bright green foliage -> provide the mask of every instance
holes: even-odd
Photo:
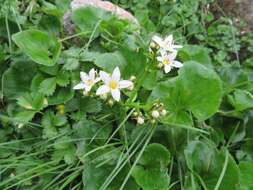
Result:
[[[232,94],[234,95],[230,95],[229,98],[230,101],[233,106],[237,111],[241,111],[247,109],[253,108],[253,95],[249,92],[245,90],[237,90]]]
[[[101,9],[97,9],[92,7],[87,7],[85,8],[81,8],[73,12],[72,17],[72,19],[75,25],[79,27],[82,31],[91,32],[92,32],[94,28],[100,21],[104,20],[108,20],[111,16],[111,14],[107,13],[107,12]]]
[[[226,151],[224,150],[218,151],[213,147],[203,142],[194,141],[190,142],[185,150],[186,161],[188,166],[190,170],[196,172],[203,181],[208,189],[213,189],[217,188],[218,179],[221,177],[222,180],[219,189],[223,190],[230,189],[236,189],[239,185],[239,170],[234,160],[231,155],[228,155],[228,159],[226,161]],[[226,171],[223,176],[221,176],[222,170]]]
[[[57,39],[53,37],[50,37],[47,33],[36,30],[32,29],[34,30],[28,30],[20,32],[12,36],[14,42],[18,45],[20,49],[34,61],[39,64],[45,65],[48,66],[53,66],[56,62],[59,56],[61,49],[61,43],[57,41]]]
[[[114,14],[94,7],[86,7],[70,11],[70,0],[43,0],[37,1],[21,0],[0,0],[0,180],[0,189],[39,190],[144,190],[253,190],[253,183],[253,110],[253,37],[241,22],[237,23],[234,18],[225,17],[217,0],[182,0],[178,1],[156,0],[110,0],[128,11],[137,18],[139,24],[128,20],[120,19]],[[105,96],[97,96],[97,89],[103,85],[103,81],[96,82],[88,93],[86,89],[74,90],[77,84],[91,84],[92,80],[80,76],[80,72],[88,73],[94,68],[97,78],[102,70],[111,75],[116,66],[120,68],[120,80],[131,80],[133,86],[121,89],[120,102],[115,102],[110,92]],[[169,34],[173,34],[174,44],[184,46],[177,51],[176,61],[180,61],[184,65],[179,68],[172,66],[177,62],[160,62],[157,58],[160,54],[155,43],[150,43],[154,35],[166,38]],[[172,68],[169,73],[165,73],[164,67],[169,64]],[[65,21],[67,11],[70,18]]]
[[[170,155],[169,151],[165,147],[160,144],[150,144],[146,149],[141,158],[139,161],[139,165],[137,165],[134,169],[133,174],[132,174],[138,184],[145,190],[154,190],[158,189],[165,190],[168,188],[169,184],[169,177],[167,174],[167,167],[169,163],[170,159]]]
[[[240,186],[241,190],[249,190],[253,188],[253,178],[252,174],[253,170],[253,164],[248,162],[242,162],[239,164],[240,172]]]
[[[151,100],[158,99],[162,99],[170,111],[174,112],[179,112],[185,110],[191,111],[198,119],[202,120],[206,119],[215,113],[218,109],[221,101],[222,91],[220,79],[214,71],[194,62],[186,62],[184,67],[179,71],[179,75],[176,79],[165,82],[160,83],[153,91],[150,98]]]

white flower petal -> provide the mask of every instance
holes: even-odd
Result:
[[[184,47],[180,45],[179,45],[173,45],[172,48],[175,49],[179,49]]]
[[[178,61],[174,61],[172,65],[173,66],[177,68],[179,68],[183,67],[183,64],[182,63]]]
[[[94,79],[94,84],[100,81],[101,79],[102,78],[98,77]]]
[[[89,71],[89,76],[90,80],[94,81],[95,79],[95,69],[94,68]]]
[[[161,62],[165,59],[164,58],[160,56],[156,58],[158,59],[157,60],[160,62]]]
[[[106,84],[110,84],[109,83],[111,80],[111,78],[108,73],[104,72],[105,71],[100,71],[100,77],[102,81]]]
[[[84,72],[80,72],[80,77],[83,82],[87,81],[88,79],[89,81],[89,76]]]
[[[86,86],[85,89],[86,92],[89,92],[91,89],[93,85],[89,85],[91,86]]]
[[[160,46],[163,46],[164,42],[163,44],[163,39],[160,37],[155,35],[155,36],[152,37],[152,40]]]
[[[96,92],[96,95],[102,95],[107,93],[111,90],[110,89],[107,85],[103,85],[99,87]]]
[[[81,83],[78,84],[73,87],[74,90],[85,89],[86,87],[86,85],[85,84],[81,82]]]
[[[120,99],[120,90],[118,89],[114,89],[116,90],[111,90],[112,97],[117,101],[121,100]]]
[[[165,65],[164,68],[165,73],[169,73],[171,70],[171,66],[169,65]]]
[[[177,52],[173,52],[167,55],[167,56],[171,63],[172,62],[175,60],[175,59],[177,55]]]
[[[170,35],[166,37],[165,40],[164,40],[167,45],[171,45],[173,42],[173,35]]]
[[[127,88],[131,87],[133,84],[131,81],[127,80],[123,80],[119,82],[119,87],[120,89]]]
[[[121,75],[119,67],[116,67],[113,72],[112,75],[112,80],[116,81],[117,83],[120,79]]]

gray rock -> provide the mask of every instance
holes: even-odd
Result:
[[[107,1],[95,0],[73,0],[71,3],[71,9],[69,12],[65,13],[63,20],[64,28],[67,34],[73,34],[74,32],[74,27],[72,23],[71,22],[71,11],[75,10],[79,8],[90,6],[92,6],[103,9],[110,12],[114,14],[119,18],[128,20],[138,25],[139,25],[138,21],[137,20],[132,14],[116,5],[115,5],[112,3]]]

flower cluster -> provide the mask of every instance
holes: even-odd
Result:
[[[120,90],[126,88],[132,89],[133,85],[132,81],[128,80],[121,80],[121,75],[120,70],[117,66],[111,74],[105,73],[107,72],[101,71],[99,72],[99,76],[95,76],[97,75],[95,69],[91,69],[88,74],[84,72],[80,72],[80,74],[81,82],[75,86],[74,87],[75,91],[76,90],[84,89],[85,93],[89,93],[93,86],[100,81],[104,82],[103,83],[96,91],[96,95],[101,96],[111,93],[112,96],[114,100],[119,101],[120,101],[120,97],[121,95]]]
[[[153,36],[151,44],[151,48],[155,48],[158,50],[159,56],[157,56],[157,59],[159,63],[158,66],[160,68],[164,68],[165,73],[169,73],[172,69],[173,68],[179,68],[183,66],[184,65],[180,62],[176,60],[177,53],[177,49],[179,49],[183,47],[180,45],[175,45],[174,43],[173,36],[171,35],[168,36],[164,39],[160,37],[155,35],[156,36]]]
[[[161,118],[167,115],[167,112],[163,104],[164,103],[155,103],[151,106],[153,107],[149,110],[140,110],[133,112],[132,117],[132,119],[136,120],[137,124],[141,125],[145,123],[145,120],[149,120],[152,123],[156,123]]]

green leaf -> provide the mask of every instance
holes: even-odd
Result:
[[[146,79],[144,81],[142,85],[145,89],[150,90],[154,89],[156,86],[158,78],[158,73],[153,71],[151,72],[149,72]]]
[[[56,88],[56,79],[57,78],[53,77],[51,78],[50,78],[43,80],[41,84],[40,83],[39,92],[46,95],[52,95],[54,92]]]
[[[66,136],[65,136],[56,140],[54,144],[55,151],[53,155],[53,159],[57,159],[55,160],[61,159],[63,158],[66,163],[70,165],[71,164],[73,164],[76,160],[76,148],[71,138]]]
[[[17,121],[19,123],[26,123],[32,120],[34,116],[36,113],[36,111],[28,110],[26,111],[21,111],[17,113],[14,117],[15,121]]]
[[[169,163],[170,159],[170,154],[166,147],[165,147],[162,145],[157,143],[153,143],[153,144],[148,145],[143,154],[140,160],[139,159],[139,164],[147,166],[158,167],[166,168]]]
[[[197,173],[201,177],[208,189],[214,189],[217,184],[218,180],[220,177],[221,173],[224,168],[224,164],[226,159],[226,151],[223,150],[219,151],[214,147],[208,143],[206,143],[199,141],[191,141],[187,146],[184,152],[185,154],[187,164],[189,168]],[[225,172],[218,190],[236,189],[239,184],[239,171],[235,161],[234,161],[233,157],[229,153],[228,160]]]
[[[207,66],[212,67],[212,64],[211,59],[208,52],[207,48],[197,45],[187,45],[182,48],[184,49],[180,49],[179,54],[180,59],[184,62],[189,61],[195,61],[199,63]]]
[[[145,190],[167,190],[167,189],[169,185],[169,177],[167,173],[167,167],[169,163],[170,159],[170,154],[168,150],[164,146],[160,144],[155,143],[148,145],[148,146],[145,150],[137,165],[134,169],[132,175],[136,181],[138,185],[139,185]]]
[[[95,8],[94,6],[90,6],[90,7],[81,8],[76,10],[72,13],[72,20],[77,27],[79,28],[83,31],[92,32],[94,28],[98,22],[104,20],[108,20],[112,15],[112,14],[104,10],[99,8]]]
[[[27,61],[23,60],[19,60],[16,62],[7,70],[6,71],[3,76],[3,92],[5,97],[9,99],[15,99],[27,92],[29,91],[31,82],[37,71],[36,65],[32,62]]]
[[[219,74],[223,82],[224,89],[225,93],[228,93],[232,91],[236,87],[240,88],[243,87],[249,83],[249,77],[245,71],[239,66],[235,65],[230,65],[230,64],[227,66],[225,66],[220,69]]]
[[[69,72],[60,71],[60,73],[59,71],[56,77],[56,81],[59,86],[66,87],[69,83],[70,82],[69,77],[69,75],[70,77]]]
[[[149,102],[158,99],[162,100],[165,104],[168,110],[172,112],[176,112],[187,110],[192,112],[196,118],[200,120],[204,120],[208,118],[214,114],[219,108],[222,96],[222,89],[221,82],[217,74],[211,69],[207,68],[200,64],[193,62],[186,62],[183,68],[179,70],[179,76],[159,84],[157,86],[152,92],[149,98]]]
[[[71,100],[74,96],[74,90],[70,87],[65,87],[63,88],[57,89],[54,94],[54,95],[49,97],[48,100],[49,105],[65,104],[67,101]]]
[[[57,39],[53,37],[48,35],[47,33],[37,30],[32,29],[30,30],[23,31],[13,35],[12,38],[13,40],[22,51],[26,54],[34,61],[39,64],[45,65],[48,66],[53,66],[56,62],[60,54],[61,48],[61,44]]]
[[[249,190],[253,189],[253,164],[249,162],[242,162],[239,164],[240,174],[240,190]]]
[[[183,101],[181,101],[186,103],[188,109],[193,112],[194,116],[201,120],[205,120],[214,114],[218,109],[220,105],[222,96],[222,90],[221,81],[218,75],[214,71],[194,62],[186,62],[183,68],[179,72],[179,86]]]
[[[25,109],[36,110],[34,111],[39,111],[46,106],[47,106],[47,101],[44,96],[40,93],[36,93],[28,94],[29,93],[25,94],[17,99],[17,104],[25,108]]]
[[[237,111],[242,111],[246,109],[253,108],[253,95],[249,92],[245,90],[239,90],[239,89],[234,91],[233,95],[229,95],[228,97],[230,102]]]
[[[32,96],[31,98],[30,94],[26,94],[23,96],[18,98],[17,100],[17,104],[26,109],[33,109],[32,102]]]
[[[93,190],[97,190],[100,188],[107,178],[111,173],[115,167],[115,164],[117,164],[117,161],[120,155],[120,152],[116,149],[108,149],[110,150],[101,151],[97,153],[96,157],[95,158],[95,154],[92,159],[86,159],[86,161],[84,165],[83,174],[82,178],[83,180],[84,189]],[[118,174],[115,177],[112,182],[108,185],[106,189],[111,190],[119,190],[119,189],[129,170],[129,166],[127,164],[126,166],[122,168]],[[139,189],[137,185],[131,177],[127,182],[123,190],[137,190]]]
[[[167,190],[169,185],[169,177],[167,173],[165,172],[161,172],[159,168],[152,168],[144,169],[144,168],[140,166],[136,166],[134,169],[132,174],[136,181],[138,185],[142,187],[143,189],[144,190]]]
[[[118,66],[121,70],[125,67],[127,63],[122,55],[119,51],[115,51],[117,52],[107,53],[101,54],[96,57],[95,64],[96,65],[102,69],[108,72],[112,72],[114,68]]]

